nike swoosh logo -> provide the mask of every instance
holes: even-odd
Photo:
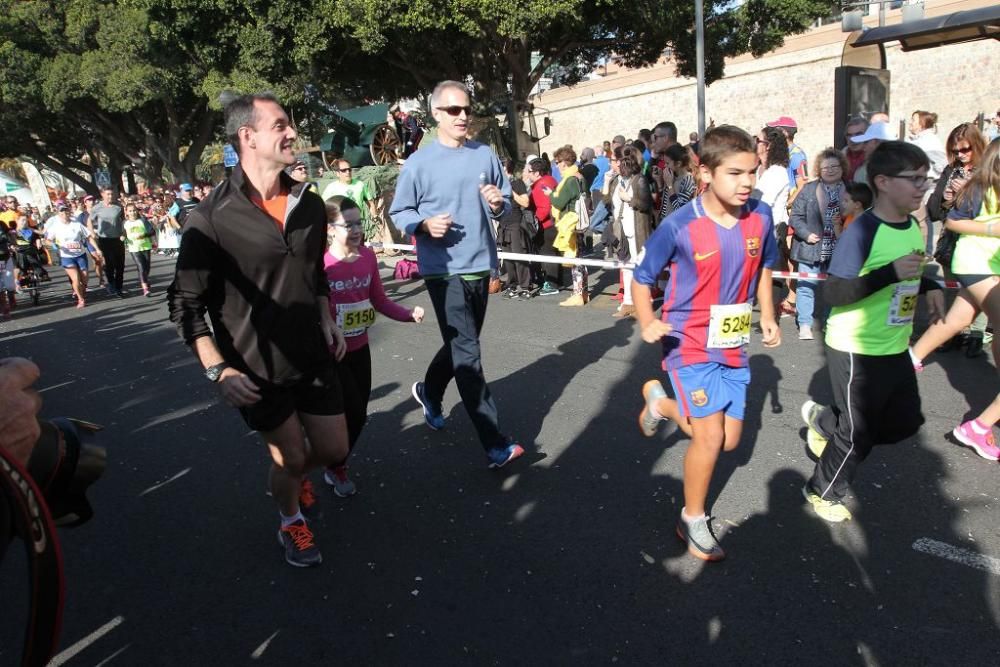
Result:
[[[699,253],[695,253],[694,257],[696,261],[702,261],[718,253],[720,251],[716,250],[708,253],[703,254]]]

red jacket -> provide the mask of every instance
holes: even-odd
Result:
[[[554,224],[551,214],[551,202],[548,196],[542,191],[545,187],[554,191],[558,185],[554,178],[550,175],[545,175],[540,178],[532,185],[530,195],[535,215],[541,229],[551,228]]]

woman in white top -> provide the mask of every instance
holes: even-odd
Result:
[[[783,132],[777,128],[765,127],[756,136],[756,151],[760,163],[757,174],[757,182],[752,197],[769,205],[772,210],[774,228],[780,260],[779,270],[789,270],[791,237],[788,228],[788,199],[790,188],[787,168],[790,160],[787,140]],[[788,290],[787,298],[780,303],[778,316],[795,314],[795,289],[791,280],[784,280]]]
[[[774,227],[777,233],[779,224],[788,222],[787,202],[789,191],[789,183],[787,173],[789,158],[787,142],[782,132],[775,128],[764,128],[759,134],[757,140],[757,155],[760,161],[757,176],[757,183],[752,197],[769,205],[772,210]]]
[[[56,217],[51,219],[45,226],[45,239],[48,246],[58,246],[60,262],[71,282],[73,292],[77,300],[76,308],[83,308],[85,304],[85,295],[87,287],[87,272],[88,266],[87,251],[89,245],[96,259],[102,255],[96,248],[96,243],[92,243],[93,233],[80,223],[70,220],[70,211],[66,205],[60,205]]]

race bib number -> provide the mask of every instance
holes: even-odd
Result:
[[[375,321],[375,310],[367,299],[362,301],[346,304],[337,304],[336,311],[336,322],[341,329],[345,337],[351,337],[363,334]]]
[[[916,310],[919,291],[919,284],[915,283],[896,284],[889,308],[887,324],[891,326],[906,326],[912,324]]]
[[[742,304],[722,305],[711,305],[707,348],[736,348],[749,343],[751,323],[751,307],[749,303]]]

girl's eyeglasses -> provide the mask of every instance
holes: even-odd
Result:
[[[362,223],[359,220],[358,222],[346,223],[336,223],[332,222],[328,223],[330,227],[336,227],[346,229],[359,229],[362,227]]]

